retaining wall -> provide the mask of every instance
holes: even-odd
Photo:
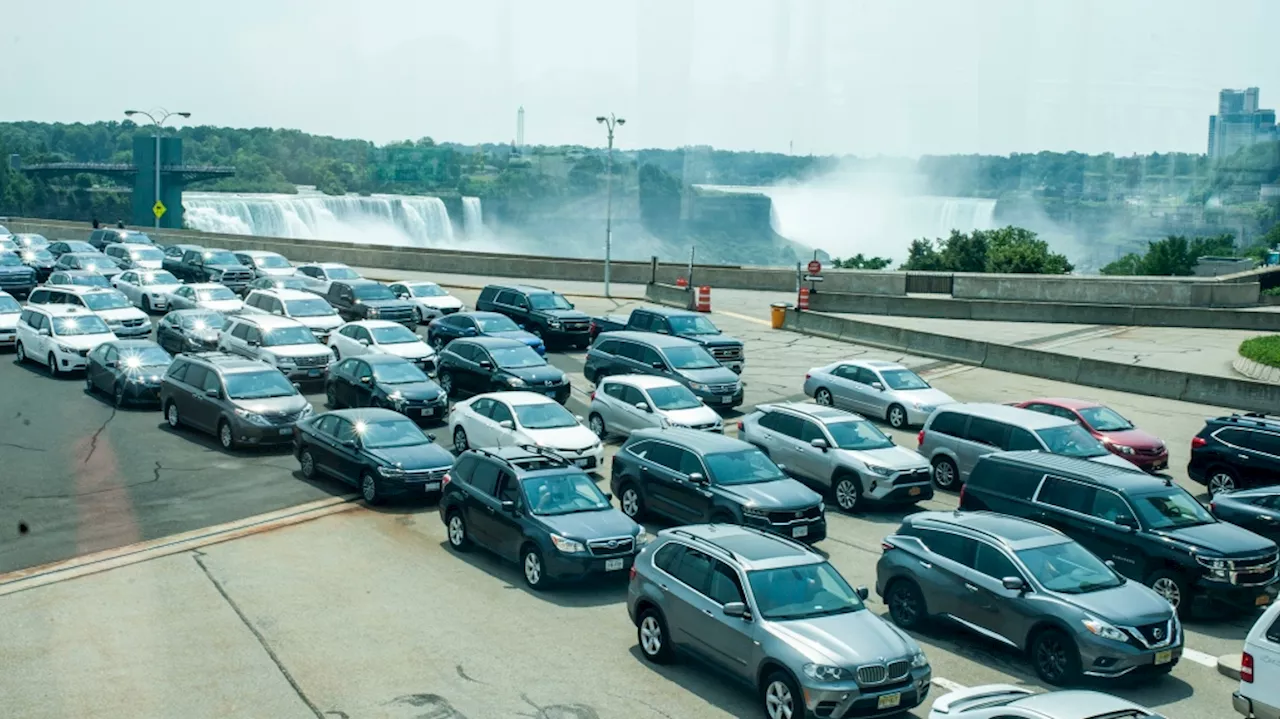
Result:
[[[657,304],[684,309],[693,309],[694,295],[688,288],[683,288],[673,285],[658,283],[650,283],[645,285],[645,298]],[[714,305],[714,289],[712,299]]]
[[[1256,277],[1225,280],[1216,278],[1116,277],[1091,277],[1087,279],[1069,276],[974,274],[956,273],[953,279],[952,297],[963,299],[1128,305],[1143,306],[1203,307],[1240,307],[1257,305],[1261,287]]]
[[[1248,411],[1273,412],[1280,403],[1280,385],[1235,378],[1210,376],[1106,361],[1029,348],[978,341],[868,322],[817,312],[787,311],[783,329],[844,341],[909,352],[917,355],[1070,383]]]

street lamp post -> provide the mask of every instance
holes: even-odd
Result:
[[[132,117],[136,115],[143,115],[151,120],[155,128],[154,185],[154,199],[156,203],[160,203],[161,151],[161,131],[166,120],[170,117],[175,115],[186,119],[191,116],[191,112],[170,112],[161,108],[155,111],[156,115],[146,111],[127,110],[123,113],[128,117]],[[160,217],[154,214],[154,227],[159,229]]]
[[[608,117],[602,116],[597,116],[597,122],[606,126],[608,144],[606,174],[607,196],[606,235],[604,275],[604,293],[606,298],[611,297],[610,287],[611,277],[611,247],[612,243],[611,224],[612,196],[612,154],[614,139],[615,127],[625,125],[625,119],[616,117],[611,113]]]

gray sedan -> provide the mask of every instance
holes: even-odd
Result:
[[[908,368],[896,363],[881,361],[854,361],[850,360],[812,369],[805,375],[804,392],[819,404],[850,410],[874,418],[883,418],[896,429],[923,424],[938,406],[954,402],[950,396],[931,385]]]
[[[1122,698],[1095,691],[1072,690],[1038,693],[1026,688],[1007,684],[997,684],[965,688],[937,697],[931,709],[928,719],[1077,719],[1081,717],[1127,719],[1162,719],[1162,715]]]

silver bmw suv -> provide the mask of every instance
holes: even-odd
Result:
[[[756,692],[769,719],[783,719],[798,716],[851,717],[897,715],[921,704],[929,693],[932,669],[916,641],[866,608],[867,588],[853,589],[830,563],[801,543],[753,528],[726,524],[708,524],[664,529],[635,559],[628,592],[628,612],[637,629],[641,655],[653,663],[669,663],[678,652],[718,666]]]

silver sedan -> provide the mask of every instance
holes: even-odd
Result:
[[[937,407],[956,401],[944,392],[935,388],[914,372],[900,364],[883,361],[850,361],[836,362],[826,366],[812,369],[805,375],[804,392],[819,404],[850,410],[871,418],[882,418],[897,430],[913,425],[922,425]]]
[[[176,277],[166,270],[128,270],[121,273],[111,280],[111,285],[121,292],[137,307],[147,312],[167,310],[169,306],[169,296],[182,284]]]
[[[1081,717],[1113,717],[1127,719],[1163,719],[1161,715],[1125,699],[1095,691],[1067,690],[1044,693],[1036,693],[1023,687],[999,684],[966,688],[943,695],[936,699],[928,715],[929,719],[1073,719]]]

